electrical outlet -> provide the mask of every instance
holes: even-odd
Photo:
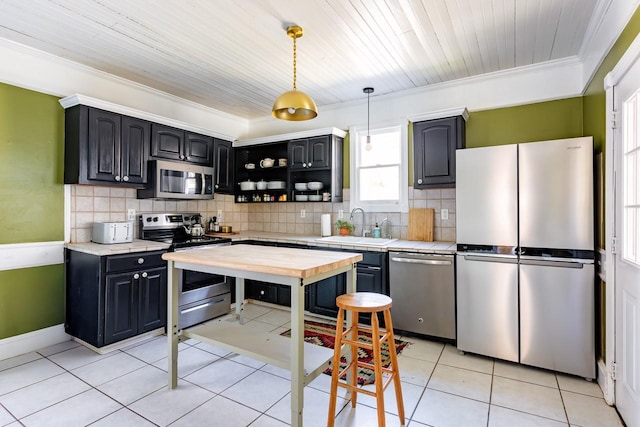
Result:
[[[136,210],[134,209],[128,209],[127,212],[127,220],[130,221],[135,221],[136,214]]]
[[[338,219],[343,219],[344,217],[344,212],[341,208],[339,211],[338,209]]]
[[[450,210],[442,208],[444,209],[441,209],[441,219],[443,220],[447,220],[449,217],[449,211]]]
[[[300,212],[301,218],[305,218],[306,214],[306,211],[303,209],[302,208]]]
[[[217,211],[217,217],[219,223],[222,217],[222,211],[223,210],[219,209]]]

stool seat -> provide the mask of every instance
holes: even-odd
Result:
[[[361,393],[376,397],[378,427],[385,427],[384,392],[388,385],[393,381],[395,391],[397,407],[401,425],[405,426],[405,419],[401,385],[390,310],[393,300],[388,296],[382,294],[366,292],[356,292],[338,296],[335,301],[338,308],[331,385],[327,427],[334,427],[337,393],[337,388],[342,387],[348,390],[352,408],[356,407],[357,394]],[[375,391],[362,388],[357,385],[358,368],[365,368],[374,370]],[[358,360],[358,349],[366,349],[371,351],[373,356],[373,364]],[[361,326],[358,322],[358,313],[371,313],[371,327]],[[350,346],[350,357],[345,368],[341,369],[340,362],[343,352],[342,345]],[[382,363],[382,347],[385,343],[389,348],[390,367],[384,367]],[[371,334],[371,343],[362,340],[359,335],[360,330]],[[351,324],[344,328],[345,312],[352,312]],[[380,329],[378,313],[382,313],[385,327]],[[348,380],[344,383],[339,380],[344,374]]]
[[[357,292],[353,293],[340,295],[336,299],[336,306],[345,310],[357,312],[365,312],[369,313],[376,312],[380,312],[390,308],[392,305],[392,299],[388,296],[383,294],[368,292]]]

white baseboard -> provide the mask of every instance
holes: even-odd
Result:
[[[0,360],[2,360],[17,356],[70,340],[72,337],[65,333],[63,324],[53,326],[24,334],[0,340]]]
[[[614,406],[615,402],[614,387],[614,383],[612,379],[608,368],[605,362],[600,358],[597,363],[597,367],[598,371],[597,376],[599,385],[602,390],[604,397],[606,403],[611,406]]]

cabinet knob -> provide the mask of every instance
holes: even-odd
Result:
[[[138,261],[137,259],[138,264],[143,264],[145,260],[143,259],[145,258],[138,258]]]
[[[121,177],[117,175],[115,176],[115,180],[119,182],[121,179]]]
[[[304,167],[302,168],[306,168],[307,167],[306,163],[303,162],[302,166]]]
[[[143,272],[142,275],[143,278],[145,278],[149,275],[148,274],[147,272]]]
[[[129,177],[128,176],[124,176],[123,179],[123,181],[127,182],[128,180],[129,182]]]
[[[418,179],[417,182],[418,184],[422,184],[423,182],[423,180],[422,179]]]
[[[260,295],[265,295],[265,291],[263,290],[261,290],[260,293]]]
[[[308,167],[312,167],[312,162],[308,162]]]
[[[137,273],[135,273],[133,277],[135,279],[139,279],[140,275]]]
[[[215,188],[218,189],[219,187],[218,183],[217,185],[216,183]]]

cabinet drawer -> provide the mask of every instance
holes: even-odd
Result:
[[[362,252],[363,258],[364,259],[357,264],[364,264],[378,266],[382,267],[385,263],[385,259],[386,253],[380,252],[381,253],[371,252]]]
[[[144,268],[159,267],[166,265],[166,262],[161,257],[164,251],[156,251],[152,252],[142,252],[119,255],[108,256],[106,259],[106,273],[112,273],[126,271]]]

